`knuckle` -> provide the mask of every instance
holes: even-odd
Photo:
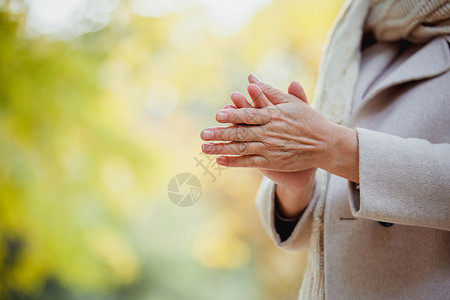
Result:
[[[270,120],[280,120],[282,115],[282,112],[280,108],[276,106],[272,106],[274,107],[270,109],[269,112],[268,116]]]
[[[252,166],[253,161],[251,156],[245,156],[245,165],[248,166]]]
[[[248,132],[248,131],[246,127],[240,126],[236,128],[236,135],[239,140],[245,140],[246,136],[247,138]]]
[[[248,150],[248,144],[246,143],[239,143],[238,146],[238,151],[240,155],[241,155],[245,154]]]
[[[248,110],[246,115],[246,119],[247,123],[254,123],[252,122],[256,119],[257,115],[256,112],[253,110]]]

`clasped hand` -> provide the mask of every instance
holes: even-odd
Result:
[[[254,108],[241,93],[235,92],[230,96],[235,106],[228,105],[217,113],[216,118],[219,123],[231,123],[232,126],[207,128],[201,132],[201,138],[208,142],[201,145],[205,154],[218,155],[217,162],[221,165],[232,167],[250,167],[268,170],[289,172],[318,167],[330,143],[330,133],[332,124],[307,104],[307,99],[304,91],[298,82],[293,82],[286,93],[268,84],[259,81],[254,75],[250,75],[249,80],[248,92],[254,103]]]

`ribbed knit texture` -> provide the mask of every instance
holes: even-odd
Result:
[[[376,39],[384,41],[395,41],[403,39],[416,43],[421,43],[426,42],[435,36],[448,33],[450,25],[450,1],[447,0],[431,1],[407,0],[397,1],[376,1],[368,16],[366,23],[366,29],[374,32]]]
[[[437,35],[450,34],[450,0],[347,0],[344,5],[334,25],[330,39],[320,68],[314,103],[315,108],[331,121],[340,124],[346,124],[350,114],[353,91],[359,73],[361,40],[365,32],[372,31],[379,42],[406,40],[415,43],[425,43]],[[298,299],[306,300],[325,299],[324,264],[324,209],[328,183],[330,176],[327,172],[321,172],[321,194],[314,211],[313,218],[313,229],[308,257],[308,263]]]

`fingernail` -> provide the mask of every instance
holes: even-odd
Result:
[[[217,115],[217,121],[226,121],[227,119],[227,114],[223,112],[219,112]]]
[[[216,160],[218,164],[222,165],[226,165],[227,163],[227,158],[223,156],[221,156],[217,157],[217,160]]]
[[[209,153],[213,153],[215,149],[215,145],[211,143],[204,143],[202,146],[203,151]]]
[[[213,132],[210,130],[204,130],[202,133],[203,140],[204,139],[212,139],[213,137]]]

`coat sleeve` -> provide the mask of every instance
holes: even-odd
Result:
[[[359,142],[359,171],[360,181],[359,188],[355,183],[349,182],[349,197],[351,210],[354,216],[369,219],[399,224],[427,227],[446,230],[450,230],[450,144],[434,144],[422,139],[410,138],[406,139],[365,129],[357,128]]]
[[[295,251],[307,250],[309,246],[309,243],[312,230],[313,212],[319,196],[318,179],[316,182],[311,200],[297,223],[290,236],[286,240],[282,241],[275,227],[275,185],[271,180],[264,176],[257,194],[256,200],[263,226],[270,237],[274,241],[276,245],[286,250]]]

